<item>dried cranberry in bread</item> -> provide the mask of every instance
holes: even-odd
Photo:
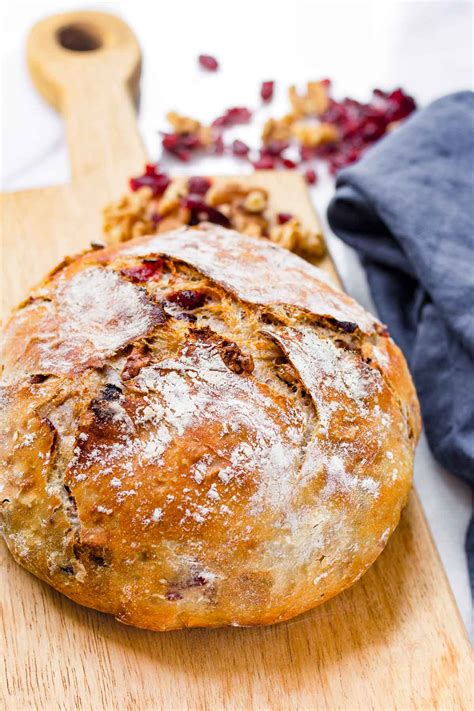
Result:
[[[18,563],[77,602],[112,614],[125,623],[158,630],[195,626],[268,624],[293,617],[335,595],[358,579],[377,557],[396,526],[411,484],[414,448],[420,428],[417,400],[405,361],[383,327],[316,268],[277,246],[213,226],[152,236],[66,260],[17,308],[7,325],[3,355],[1,448],[2,528],[7,544]]]

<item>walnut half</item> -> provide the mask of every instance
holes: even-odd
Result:
[[[273,227],[270,231],[270,239],[277,244],[289,250],[309,258],[321,258],[325,253],[326,249],[324,240],[321,233],[303,228],[298,219],[292,218],[284,224]]]

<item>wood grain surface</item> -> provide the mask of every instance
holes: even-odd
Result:
[[[154,633],[127,627],[105,615],[79,607],[20,568],[1,544],[2,645],[0,703],[5,710],[22,711],[30,709],[168,711],[271,710],[472,709],[473,666],[470,646],[417,498],[413,491],[399,526],[381,557],[355,586],[318,608],[290,622],[266,628],[206,630]],[[79,251],[100,237],[100,207],[123,192],[127,177],[141,169],[146,155],[137,130],[132,97],[136,94],[140,63],[139,46],[129,29],[114,17],[99,13],[78,13],[49,18],[35,27],[28,44],[28,60],[34,82],[45,98],[62,112],[66,123],[73,177],[70,185],[2,195],[2,299],[5,310],[21,299],[29,287],[66,254]],[[288,171],[261,173],[251,179],[270,190],[273,207],[300,215],[308,227],[318,225],[302,176]],[[72,43],[102,44],[92,51],[74,51],[58,45],[58,30],[72,27]],[[335,276],[334,267],[328,258],[320,265]]]

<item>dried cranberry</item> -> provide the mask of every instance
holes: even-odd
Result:
[[[191,152],[202,147],[199,137],[193,134],[175,134],[163,133],[162,144],[163,148],[183,162],[188,162],[191,157]]]
[[[317,175],[314,169],[307,169],[305,172],[305,177],[306,181],[309,185],[313,185],[316,184],[317,180]]]
[[[216,128],[224,128],[228,126],[227,119],[226,114],[219,116],[215,119],[214,120],[211,125]]]
[[[388,122],[397,121],[407,117],[410,114],[416,109],[416,104],[413,98],[405,94],[402,89],[398,88],[389,94],[388,99],[388,107],[386,115],[387,115]]]
[[[335,143],[322,145],[314,149],[314,158],[324,159],[325,160],[336,153],[337,153],[338,149],[338,145],[337,146]]]
[[[190,225],[195,225],[203,221],[208,221],[226,227],[230,227],[231,224],[228,217],[215,208],[207,204],[200,195],[188,195],[182,199],[182,206],[190,210],[191,212]]]
[[[212,126],[217,127],[226,128],[241,124],[246,124],[252,119],[252,112],[248,109],[244,107],[233,107],[226,110],[222,116],[220,116],[213,121]]]
[[[292,160],[287,158],[283,158],[282,161],[283,166],[287,169],[295,169],[297,166],[296,162]]]
[[[130,179],[129,183],[131,191],[136,191],[142,187],[149,187],[152,191],[153,196],[157,196],[162,195],[170,184],[171,180],[166,174],[152,174],[146,173],[141,176]]]
[[[347,139],[352,137],[356,135],[360,130],[360,122],[354,119],[346,117],[342,121],[340,125],[340,130],[342,134],[343,138]]]
[[[195,150],[203,147],[198,136],[194,134],[189,133],[187,134],[179,134],[179,147],[184,148],[190,150]]]
[[[120,274],[126,278],[134,282],[142,282],[159,277],[162,271],[163,265],[163,261],[159,259],[155,260],[145,260],[139,265],[121,269]]]
[[[225,151],[225,147],[223,139],[221,135],[219,135],[214,139],[213,146],[213,151],[215,155],[222,155]]]
[[[361,134],[364,139],[368,141],[374,141],[378,139],[385,133],[386,127],[385,121],[381,118],[377,119],[373,118],[368,118],[362,125],[361,130]]]
[[[413,98],[407,94],[401,89],[396,89],[391,92],[385,92],[380,89],[374,89],[372,103],[370,106],[371,111],[376,110],[383,116],[386,126],[393,121],[399,121],[410,115],[416,108],[416,104]]]
[[[271,170],[275,168],[275,159],[268,155],[264,155],[252,164],[255,170]]]
[[[175,157],[177,157],[181,162],[185,162],[185,163],[190,161],[192,156],[190,151],[185,149],[179,149],[174,152]]]
[[[196,176],[189,178],[187,185],[188,187],[189,193],[197,195],[205,195],[211,187],[211,182],[209,178],[200,176]]]
[[[330,159],[329,164],[329,169],[331,174],[334,175],[338,173],[341,169],[355,162],[358,158],[360,154],[358,151],[352,151],[348,150],[350,151],[340,153]]]
[[[209,55],[199,55],[198,60],[201,67],[209,71],[216,71],[219,66],[218,61],[213,56]]]
[[[232,144],[232,153],[236,156],[242,157],[247,156],[250,150],[249,146],[239,139],[235,139]]]
[[[151,175],[156,175],[161,173],[158,164],[154,164],[148,163],[145,166],[145,174],[150,176]]]
[[[352,163],[358,160],[360,156],[362,151],[354,149],[352,149],[347,152],[345,156],[347,163],[347,164]]]
[[[308,161],[314,158],[316,153],[316,149],[306,146],[300,146],[299,150],[301,159],[303,161]]]
[[[341,106],[334,100],[330,99],[328,108],[321,117],[321,120],[325,122],[332,123],[337,125],[345,115],[345,109]]]
[[[277,216],[277,220],[279,225],[283,225],[289,221],[294,217],[291,213],[278,213]]]
[[[334,156],[330,158],[329,163],[329,169],[331,174],[334,175],[340,170],[345,167],[353,163],[358,160],[363,150],[354,148],[351,149],[350,146],[346,146],[345,150],[340,152]]]
[[[32,384],[38,384],[42,383],[47,379],[49,378],[49,375],[41,374],[31,374],[29,378],[29,382]]]
[[[178,146],[178,135],[174,134],[162,133],[163,138],[162,139],[162,144],[165,149],[171,152],[175,150]]]
[[[180,307],[187,310],[193,310],[202,306],[206,300],[206,295],[205,293],[192,290],[182,290],[170,294],[166,297],[169,302],[177,304]]]
[[[180,134],[179,139],[180,137],[180,145],[185,148],[192,150],[196,149],[201,147],[201,143],[198,136],[190,133],[186,134]]]
[[[261,157],[267,156],[276,157],[281,157],[282,152],[289,147],[289,141],[272,141],[267,144],[263,146],[260,152]]]
[[[356,100],[349,97],[345,97],[342,101],[342,105],[346,107],[349,107],[357,109],[364,107],[362,103]]]
[[[274,81],[265,81],[261,83],[260,96],[264,102],[268,102],[272,100],[274,91]]]
[[[329,163],[329,172],[333,175],[337,174],[338,171],[346,165],[346,163],[344,154],[340,153],[330,158]]]

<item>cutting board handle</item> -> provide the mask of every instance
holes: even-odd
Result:
[[[45,100],[64,115],[71,160],[73,181],[87,180],[94,171],[103,172],[104,165],[111,166],[110,154],[125,149],[120,143],[121,136],[126,137],[128,155],[140,156],[140,161],[146,157],[136,126],[135,105],[138,100],[141,65],[141,53],[137,39],[126,23],[110,13],[78,11],[48,17],[34,25],[27,40],[27,58],[29,70],[34,84]]]

